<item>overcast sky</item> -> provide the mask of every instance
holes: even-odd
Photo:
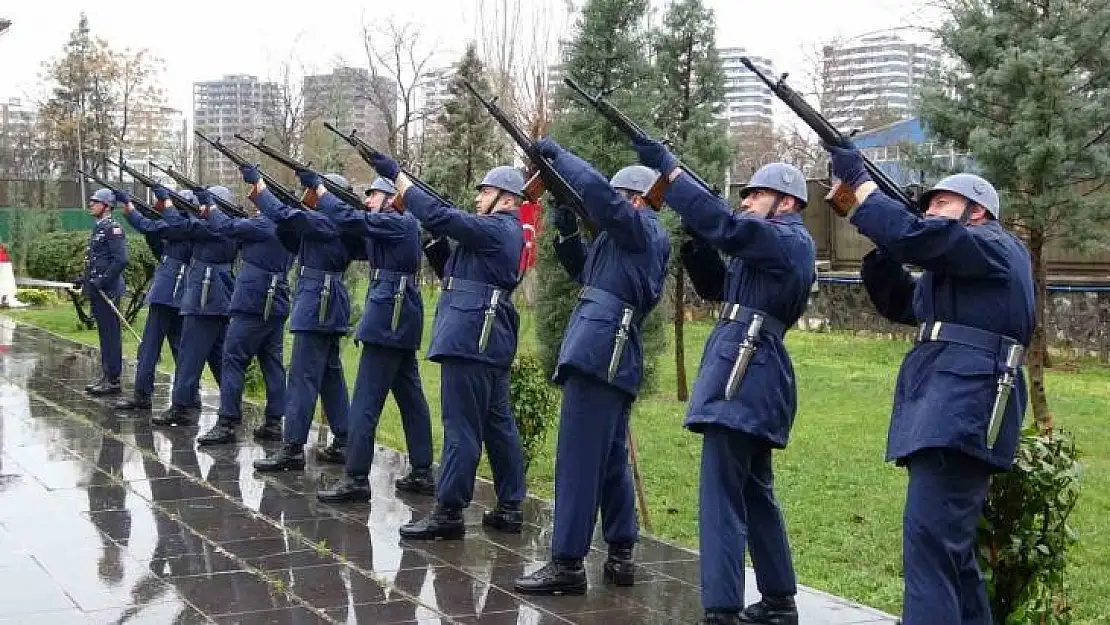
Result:
[[[165,61],[166,71],[162,81],[171,105],[191,116],[192,83],[238,72],[274,78],[282,61],[290,58],[310,71],[325,72],[341,62],[365,65],[360,24],[388,15],[421,24],[423,39],[438,46],[442,65],[452,61],[476,32],[479,0],[413,0],[361,3],[350,0],[312,0],[308,2],[265,3],[230,0],[193,0],[178,3],[126,0],[91,2],[84,0],[6,0],[0,7],[0,17],[14,21],[8,32],[0,36],[0,98],[21,97],[37,100],[43,94],[38,83],[42,63],[59,54],[83,9],[88,15],[92,31],[115,47],[147,48]],[[771,56],[778,71],[789,71],[800,79],[806,71],[806,57],[824,41],[891,27],[920,26],[933,18],[921,0],[758,0],[705,0],[717,13],[718,46],[743,46],[753,54]],[[519,0],[526,6],[554,15],[569,29],[564,0]],[[666,6],[664,0],[652,0],[657,14]],[[553,36],[563,35],[563,28],[556,28]],[[487,5],[505,0],[485,0]]]

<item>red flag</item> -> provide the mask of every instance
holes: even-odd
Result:
[[[535,265],[537,254],[537,242],[541,233],[542,216],[543,206],[537,201],[526,201],[521,204],[519,212],[524,233],[524,247],[520,260],[519,272],[521,276]]]

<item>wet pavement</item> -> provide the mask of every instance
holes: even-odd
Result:
[[[379,450],[371,476],[374,499],[368,504],[330,506],[315,501],[315,490],[339,476],[340,467],[310,463],[305,473],[255,474],[250,463],[274,448],[249,441],[221,448],[194,448],[198,428],[151,428],[148,413],[129,416],[82,392],[96,372],[96,351],[0,316],[0,623],[71,624],[108,623],[193,624],[431,623],[548,624],[695,623],[700,616],[697,553],[647,538],[637,545],[637,585],[619,589],[600,582],[605,545],[598,540],[587,561],[590,590],[584,597],[525,597],[512,592],[513,579],[540,567],[549,552],[551,505],[529,498],[523,534],[504,534],[481,527],[481,513],[494,502],[491,484],[480,480],[474,503],[468,510],[465,541],[401,542],[397,528],[432,509],[433,498],[395,494],[392,482],[406,471],[404,455]],[[805,589],[799,596],[802,624],[831,625],[894,623],[892,616]],[[214,423],[216,396],[208,390],[200,430]],[[155,406],[165,404],[170,377],[159,373]],[[262,418],[255,408],[245,406],[245,432]],[[130,363],[123,377],[134,375]],[[759,597],[751,586],[749,600]]]

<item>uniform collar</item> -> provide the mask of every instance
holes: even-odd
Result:
[[[111,221],[112,217],[110,212],[105,214],[105,216],[97,220],[96,225],[101,225]]]
[[[795,211],[788,213],[777,215],[772,218],[772,221],[787,224],[793,224],[802,223],[803,219],[800,213]]]

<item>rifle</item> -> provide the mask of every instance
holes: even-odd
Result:
[[[195,214],[199,214],[199,207],[195,202],[191,202],[174,190],[168,188],[152,178],[136,170],[123,162],[117,163],[110,159],[105,159],[107,163],[117,167],[122,171],[128,173],[133,179],[150,188],[161,187],[166,189],[175,207],[181,208]]]
[[[271,176],[259,169],[261,178],[277,199],[284,205],[295,208],[304,206],[298,196]],[[195,130],[194,134],[203,141],[209,144],[214,149],[239,167],[247,166],[258,167],[218,140],[213,140],[206,136],[200,130]]]
[[[161,215],[155,211],[147,204],[143,201],[135,197],[131,197],[131,204],[142,214],[149,219],[162,219]],[[81,174],[91,181],[114,192],[121,192],[122,190],[91,173],[78,169],[77,173]]]
[[[785,104],[808,126],[816,133],[821,141],[828,145],[849,149],[854,147],[849,138],[837,129],[785,82],[788,74],[783,73],[777,81],[772,80],[755,67],[747,57],[740,57],[741,62],[774,92],[777,97]],[[912,213],[920,215],[921,211],[919,207],[905,192],[879,168],[864,155],[863,162],[868,174],[875,183],[885,194],[901,203]],[[854,191],[841,183],[837,183],[825,198],[839,214],[846,215],[856,203]]]
[[[167,175],[184,188],[188,188],[193,190],[204,189],[204,187],[171,167],[162,167],[152,161],[148,161],[148,164],[155,169]],[[244,218],[247,216],[244,210],[240,207],[225,200],[214,194],[211,194],[212,199],[219,208],[232,217]]]
[[[462,82],[467,89],[486,109],[489,113],[528,157],[535,171],[525,185],[524,196],[531,201],[538,201],[545,190],[549,190],[557,203],[567,206],[576,214],[591,235],[598,231],[598,226],[589,216],[581,197],[576,191],[538,150],[534,141],[523,132],[496,103],[496,96],[491,100],[487,100],[466,80]]]
[[[357,136],[357,130],[352,130],[348,136],[344,134],[328,122],[324,122],[325,128],[337,135],[354,148],[367,164],[371,164],[371,156],[378,151],[360,137]],[[419,178],[404,168],[400,168],[401,172],[416,186],[439,202],[446,205],[452,205],[453,203],[442,197],[432,188]],[[394,197],[394,204],[403,211],[403,204],[399,195]]]
[[[316,173],[310,168],[310,164],[302,163],[272,147],[265,144],[264,139],[256,142],[246,138],[237,133],[232,136],[238,139],[281,164],[295,171],[307,171]],[[334,194],[337,198],[355,208],[362,208],[362,203],[359,197],[353,192],[337,184],[322,175],[320,177],[322,184],[330,193]],[[314,189],[309,191],[314,198]],[[315,201],[311,199],[311,205],[315,206]]]
[[[599,95],[591,97],[573,80],[568,77],[564,77],[564,83],[598,111],[612,125],[632,141],[648,141],[653,139],[642,128],[621,111]],[[646,201],[657,209],[663,205],[663,196],[670,183],[666,177],[666,171],[662,173],[645,195]],[[719,191],[709,184],[688,166],[679,161],[679,165],[692,180],[711,194],[720,196]]]

